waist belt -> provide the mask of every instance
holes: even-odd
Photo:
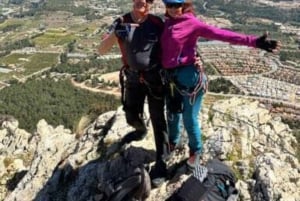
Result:
[[[154,65],[153,65],[150,67],[140,70],[135,69],[127,65],[126,68],[126,70],[129,70],[130,72],[141,73],[152,71],[158,69],[159,69],[160,65],[156,64]]]

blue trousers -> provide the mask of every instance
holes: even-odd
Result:
[[[194,99],[187,95],[181,94],[182,106],[182,113],[172,113],[169,109],[167,112],[169,137],[170,143],[178,144],[180,140],[180,135],[182,131],[181,120],[183,120],[183,124],[186,130],[188,135],[190,152],[192,154],[196,152],[202,152],[202,139],[201,125],[198,118],[199,116],[199,111],[201,110],[202,102],[204,94],[204,90],[201,89],[196,95]],[[177,85],[184,88],[193,90],[199,81],[200,74],[197,69],[193,64],[189,66],[179,67],[178,69],[172,70],[170,74],[176,81]]]

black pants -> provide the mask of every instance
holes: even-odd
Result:
[[[144,108],[144,103],[147,96],[151,123],[153,127],[155,140],[156,150],[156,161],[161,160],[164,156],[168,154],[168,142],[167,129],[164,111],[165,100],[164,95],[164,90],[158,70],[153,71],[143,72],[143,75],[139,74],[141,73],[128,71],[126,72],[125,93],[125,97],[124,110],[126,115],[126,119],[128,124],[135,128],[135,131],[128,134],[124,137],[124,141],[141,140],[146,135],[147,131],[145,122],[143,118]],[[140,80],[142,75],[143,76],[144,82]]]

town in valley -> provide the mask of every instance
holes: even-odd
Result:
[[[0,0],[0,89],[9,87],[16,83],[26,83],[27,79],[44,75],[48,72],[52,78],[71,79],[75,86],[101,92],[118,94],[118,78],[116,74],[121,66],[120,59],[120,53],[117,47],[108,55],[97,55],[97,48],[103,35],[115,18],[131,9],[131,0]],[[232,29],[237,31],[259,35],[269,30],[270,37],[282,42],[281,52],[274,54],[268,53],[257,49],[231,45],[221,42],[199,39],[198,46],[202,62],[209,77],[211,87],[208,94],[227,96],[242,96],[262,102],[275,114],[279,114],[284,117],[300,121],[300,4],[300,0],[216,0],[208,1],[200,0],[194,2],[197,15],[208,23],[224,28]],[[237,89],[234,93],[216,90],[217,86],[223,79],[227,80]],[[151,11],[163,18],[165,10],[162,1],[156,0]],[[61,66],[67,66],[71,68],[79,64],[86,67],[85,71],[81,70],[71,72]]]

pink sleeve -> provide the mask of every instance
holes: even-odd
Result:
[[[218,28],[214,26],[209,25],[197,19],[195,23],[197,27],[196,29],[197,35],[206,38],[206,39],[217,40],[230,43],[231,44],[239,45],[243,45],[252,47],[256,47],[256,42],[257,36],[253,35],[247,35],[239,33],[224,29]]]

